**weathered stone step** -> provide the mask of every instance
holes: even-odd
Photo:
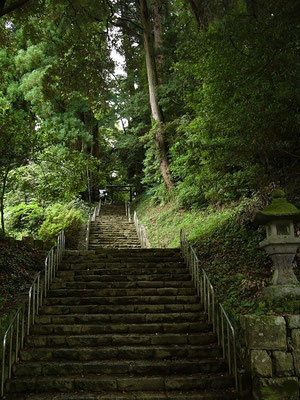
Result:
[[[137,236],[136,230],[133,228],[131,229],[127,227],[125,229],[125,227],[118,229],[104,229],[103,227],[99,226],[93,226],[92,224],[91,228],[90,233],[99,234],[100,234],[104,237],[114,237],[114,234],[120,237],[132,237],[136,238]]]
[[[130,334],[135,333],[145,334],[150,333],[154,333],[158,334],[163,333],[179,333],[186,334],[193,333],[208,332],[211,328],[211,324],[202,321],[200,322],[192,322],[158,323],[136,324],[112,324],[82,325],[56,325],[52,324],[46,325],[34,325],[31,330],[33,335],[48,335],[52,334],[63,335],[78,335],[82,334],[85,335],[89,334],[93,335],[109,333],[115,334],[122,333],[122,334],[126,333]]]
[[[76,258],[84,259],[102,257],[127,257],[125,256],[136,257],[148,256],[157,257],[181,257],[180,250],[175,248],[170,249],[145,248],[141,249],[125,249],[121,250],[115,249],[109,249],[87,250],[66,250],[64,258],[71,258],[78,259]]]
[[[126,272],[132,268],[163,268],[181,268],[186,270],[186,265],[182,262],[149,262],[131,262],[131,263],[112,260],[106,260],[101,262],[97,261],[94,261],[78,263],[65,262],[61,265],[60,270],[68,269],[72,269],[81,270],[107,268],[112,269],[117,268],[126,271]]]
[[[239,398],[237,394],[230,389],[222,388],[221,391],[214,390],[196,391],[197,390],[189,391],[172,390],[164,391],[145,391],[117,392],[93,393],[85,391],[84,393],[80,392],[66,393],[59,393],[56,391],[52,393],[40,393],[38,394],[30,393],[19,395],[18,393],[10,394],[7,398],[7,400],[238,400]]]
[[[89,241],[89,247],[105,245],[119,246],[119,248],[123,246],[124,247],[126,248],[126,246],[140,246],[140,241],[138,240],[118,239],[104,240],[97,238],[91,238]]]
[[[117,297],[119,296],[111,297],[86,297],[79,298],[78,296],[74,297],[47,297],[44,301],[44,305],[88,305],[93,304],[98,305],[113,304],[117,305],[124,304],[172,304],[176,303],[179,304],[191,304],[200,302],[198,296],[169,296],[163,295],[165,296],[127,296]]]
[[[108,244],[117,244],[121,245],[136,244],[140,244],[140,242],[137,238],[123,237],[117,237],[117,234],[113,237],[106,237],[100,234],[96,234],[98,235],[91,235],[89,240],[89,244],[99,243]]]
[[[64,306],[43,306],[40,310],[39,315],[55,314],[57,315],[62,314],[81,314],[79,313],[88,314],[114,314],[149,313],[147,314],[156,313],[162,313],[185,312],[200,312],[202,309],[202,305],[195,303],[197,304],[169,304],[165,305],[161,304],[149,305],[140,304],[134,305],[86,305]]]
[[[132,275],[127,275],[123,274],[117,275],[101,275],[96,272],[98,271],[92,271],[58,271],[57,275],[60,279],[64,279],[70,281],[83,281],[87,282],[91,281],[106,282],[142,282],[146,281],[150,282],[163,281],[169,280],[170,281],[180,281],[182,282],[191,281],[191,276],[186,272],[179,274],[154,274]]]
[[[210,332],[206,332],[204,333],[193,333],[185,334],[181,333],[177,334],[164,333],[156,334],[118,334],[84,335],[63,336],[59,335],[41,336],[28,336],[26,339],[26,345],[30,347],[94,347],[106,345],[110,345],[114,346],[121,345],[129,345],[131,344],[136,346],[141,345],[168,345],[172,344],[177,345],[183,345],[187,344],[194,345],[200,345],[216,343],[216,335]]]
[[[135,241],[137,242],[139,240],[137,236],[129,232],[116,232],[109,234],[105,234],[102,232],[97,232],[96,230],[92,230],[90,233],[90,239],[95,238],[101,240],[113,240],[117,241],[121,240],[128,241]]]
[[[111,374],[116,375],[125,375],[144,376],[159,375],[163,376],[177,374],[187,374],[210,373],[222,372],[226,370],[226,364],[224,360],[216,359],[206,359],[196,360],[192,359],[166,360],[116,360],[94,361],[84,361],[80,362],[76,361],[46,362],[21,362],[14,367],[14,374],[17,376],[58,376],[79,375],[98,374],[107,375]]]
[[[140,323],[173,322],[190,322],[207,320],[206,314],[197,312],[185,312],[183,313],[157,313],[147,314],[143,313],[121,314],[80,314],[58,315],[40,315],[36,316],[36,323],[39,324],[80,324],[113,323],[132,323],[136,324]]]
[[[212,358],[221,356],[220,348],[217,345],[213,344],[211,346],[191,345],[186,345],[182,346],[178,345],[145,346],[130,346],[86,348],[43,348],[27,348],[20,351],[20,358],[22,361],[57,360],[72,360],[77,361],[122,359],[133,360],[143,360],[148,359],[155,360],[160,359],[162,360],[178,358]]]
[[[138,240],[138,238],[136,232],[131,231],[127,229],[125,230],[119,231],[121,230],[116,231],[104,232],[103,229],[99,228],[92,228],[90,232],[90,237],[92,236],[96,236],[99,238],[104,239],[117,240],[121,239],[130,240]]]
[[[138,240],[137,233],[128,229],[116,230],[105,231],[101,228],[100,227],[98,228],[92,227],[89,235],[93,235],[101,238],[102,239],[118,240],[120,239],[135,240],[133,239]]]
[[[115,275],[123,274],[130,275],[141,275],[149,273],[154,274],[160,274],[165,273],[174,274],[178,273],[179,274],[187,274],[188,272],[187,270],[181,267],[152,267],[150,272],[148,268],[138,267],[133,266],[125,270],[122,268],[115,268],[111,267],[105,268],[91,268],[87,271],[90,273],[102,275],[108,275],[106,274]],[[67,265],[64,270],[63,268],[59,271],[58,276],[60,276],[62,271],[82,271],[81,275],[85,275],[87,270],[83,269],[81,265],[72,265],[69,270]]]
[[[100,223],[96,223],[98,224],[92,224],[91,227],[91,231],[96,232],[100,234],[111,236],[115,233],[120,235],[124,234],[128,234],[137,237],[137,233],[135,227],[131,225],[127,225],[122,223],[121,222],[117,228],[112,225]]]
[[[233,384],[233,379],[222,373],[220,374],[199,374],[170,376],[164,377],[159,376],[143,377],[125,377],[101,375],[78,376],[60,377],[44,377],[40,376],[32,377],[19,377],[8,382],[7,385],[11,392],[39,392],[41,393],[49,391],[67,392],[80,391],[90,391],[94,392],[101,391],[123,391],[128,392],[132,391],[165,390],[203,390],[227,388]]]
[[[109,244],[101,244],[103,245],[98,244],[89,246],[89,248],[90,250],[102,248],[104,249],[108,248],[107,249],[113,248],[120,249],[134,249],[141,248],[141,246],[140,244],[130,245],[124,245],[120,244],[120,245],[116,243],[113,243]]]
[[[96,251],[82,250],[65,250],[65,257],[73,256],[74,257],[80,257],[84,256],[84,257],[92,255],[98,255],[100,254],[113,256],[122,254],[123,255],[130,253],[131,255],[140,254],[149,254],[166,255],[171,256],[175,254],[177,255],[181,253],[179,248],[144,248],[142,249],[131,250],[127,250],[105,249],[100,249]]]
[[[85,257],[66,257],[61,265],[69,264],[100,263],[104,263],[109,262],[130,264],[141,263],[160,263],[158,264],[167,263],[183,263],[182,257],[178,256],[161,256],[147,255],[143,256],[140,252],[138,255],[133,256],[120,254],[120,255],[113,257],[109,254],[105,255],[97,254],[93,256]]]
[[[121,296],[184,296],[195,295],[195,288],[133,288],[115,289],[109,288],[107,289],[55,289],[48,291],[48,297],[71,297],[80,296],[81,298],[86,297],[99,297],[106,296],[110,297]]]
[[[122,282],[109,282],[89,281],[85,282],[85,277],[82,277],[82,281],[65,281],[65,279],[57,278],[51,285],[51,289],[65,288],[84,289],[100,289],[102,288],[107,289],[111,288],[115,289],[120,288],[178,288],[176,287],[184,288],[188,288],[192,287],[192,281],[167,281],[163,282],[159,281],[154,281],[146,282],[148,281]]]

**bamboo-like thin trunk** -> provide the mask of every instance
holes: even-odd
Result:
[[[152,116],[157,125],[157,128],[155,136],[155,142],[160,154],[160,170],[168,191],[171,191],[173,187],[173,182],[169,170],[169,165],[165,140],[163,133],[163,124],[164,122],[163,113],[159,105],[156,91],[158,84],[157,72],[156,67],[154,48],[152,36],[152,32],[149,12],[146,0],[140,0],[140,7],[141,21],[143,29],[143,39],[146,63],[149,93]]]

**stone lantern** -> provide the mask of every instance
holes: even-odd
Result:
[[[300,296],[300,285],[293,271],[293,263],[297,250],[300,245],[300,238],[296,237],[294,231],[294,222],[300,221],[300,211],[293,205],[287,201],[284,191],[277,189],[272,194],[272,202],[262,211],[257,213],[254,220],[255,224],[264,224],[266,227],[266,234],[267,238],[259,243],[260,247],[264,249],[271,258],[274,264],[274,272],[271,285],[265,288],[263,293],[266,297],[277,298],[288,296]]]

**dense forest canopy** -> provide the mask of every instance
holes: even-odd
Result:
[[[251,196],[271,183],[284,186],[298,196],[300,151],[297,78],[299,25],[297,21],[297,2],[290,0],[188,0],[97,0],[0,0],[0,193],[1,227],[4,234],[6,219],[10,231],[26,229],[35,235],[45,218],[51,219],[63,204],[77,208],[81,200],[90,201],[97,199],[97,190],[107,184],[132,183],[139,192],[149,190],[157,202],[176,197],[183,208],[198,208],[222,204]],[[119,59],[122,68],[116,68]]]

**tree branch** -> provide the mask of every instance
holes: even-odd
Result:
[[[3,10],[6,2],[6,0],[1,0],[0,3],[0,14]]]
[[[233,40],[231,35],[230,34],[229,39],[230,41],[235,50],[236,50],[241,54],[244,56],[248,57],[248,54],[245,53],[236,46]]]
[[[6,1],[7,0],[2,0],[0,3],[0,17],[5,15],[21,7],[30,1],[31,0],[21,0],[17,1],[10,6],[4,8]]]

